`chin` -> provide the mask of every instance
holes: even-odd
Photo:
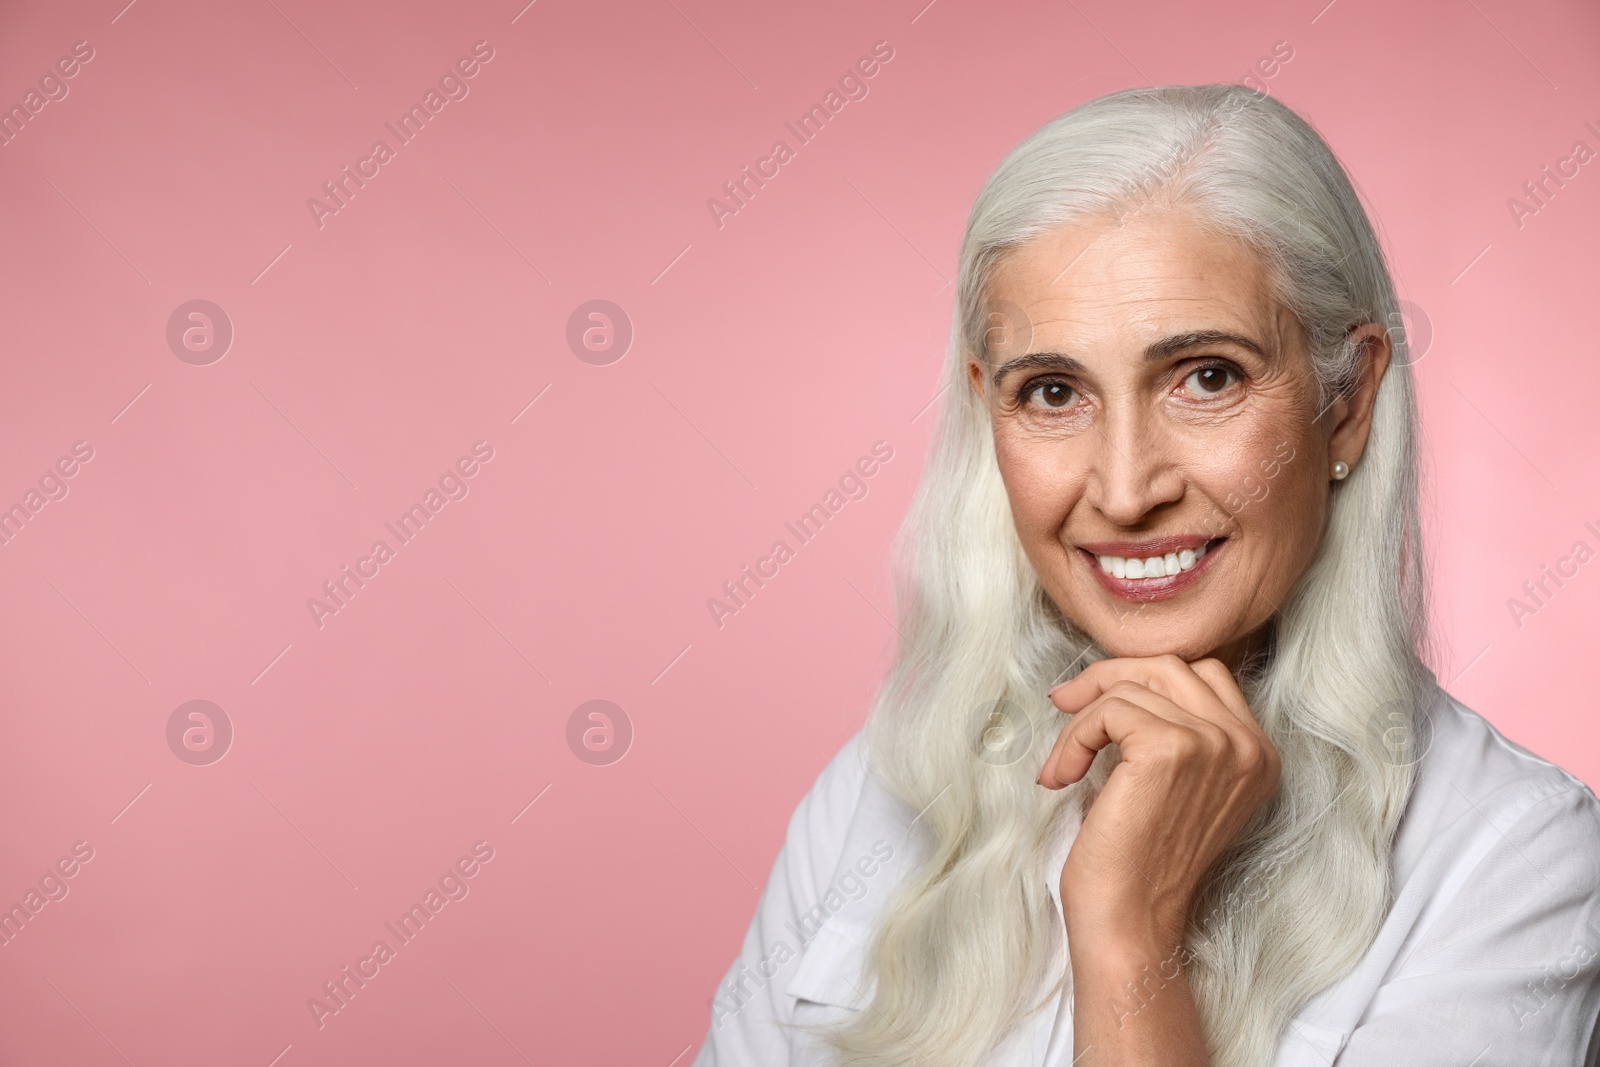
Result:
[[[1135,608],[1124,616],[1098,619],[1088,626],[1074,618],[1074,623],[1110,656],[1123,657],[1177,656],[1185,662],[1193,662],[1214,654],[1229,641],[1229,630],[1196,625],[1194,619],[1162,619],[1154,616],[1154,608],[1148,615]]]
[[[1174,654],[1188,663],[1207,657],[1220,645],[1208,635],[1198,634],[1191,630],[1169,630],[1159,627],[1141,627],[1137,619],[1131,619],[1119,627],[1114,621],[1109,627],[1096,630],[1080,626],[1107,654],[1113,657],[1143,658]]]

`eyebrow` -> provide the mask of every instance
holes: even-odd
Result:
[[[1145,362],[1158,362],[1190,348],[1223,344],[1232,344],[1254,352],[1265,360],[1271,358],[1264,346],[1246,336],[1219,330],[1200,330],[1169,336],[1153,343],[1144,350]],[[1034,352],[1010,360],[995,371],[992,380],[996,388],[1007,375],[1026,369],[1049,369],[1075,374],[1084,372],[1086,368],[1079,360],[1071,356],[1055,352]]]

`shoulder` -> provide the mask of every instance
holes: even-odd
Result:
[[[1586,784],[1561,766],[1506,738],[1486,717],[1438,688],[1425,706],[1420,731],[1422,753],[1416,782],[1406,816],[1407,823],[1430,823],[1437,830],[1440,817],[1474,815],[1485,830],[1503,829],[1541,805],[1569,813],[1555,828],[1583,836],[1600,832],[1600,801]],[[1590,839],[1587,844],[1600,844],[1600,840]]]
[[[1438,689],[1422,718],[1423,750],[1413,791],[1394,843],[1394,873],[1400,893],[1429,899],[1417,918],[1425,925],[1449,903],[1489,892],[1505,892],[1526,907],[1563,900],[1573,903],[1600,892],[1600,801],[1589,786],[1559,765],[1508,739],[1486,717]]]
[[[1600,802],[1588,786],[1557,764],[1511,741],[1477,712],[1436,688],[1417,717],[1419,758],[1416,781],[1393,844],[1393,904],[1366,957],[1351,973],[1312,1002],[1307,1016],[1347,1042],[1338,1062],[1355,1067],[1403,1062],[1429,1067],[1470,1062],[1548,1067],[1572,1063],[1590,1037],[1600,999]]]
[[[858,730],[845,740],[819,772],[800,805],[811,818],[830,825],[845,821],[858,802],[870,770],[870,762],[864,730]]]
[[[1472,758],[1479,768],[1493,772],[1484,784],[1491,787],[1513,785],[1561,791],[1570,788],[1589,790],[1582,781],[1557,764],[1508,739],[1484,716],[1442,690],[1438,690],[1434,706],[1444,729],[1455,733],[1454,744],[1442,749],[1461,758]]]
[[[851,826],[855,820],[872,774],[864,730],[859,730],[848,738],[822,768],[811,786],[797,804],[790,818],[784,847],[796,874],[815,891],[829,880],[838,862]]]
[[[796,807],[784,846],[791,893],[802,928],[828,926],[832,935],[859,941],[875,924],[893,889],[927,852],[928,842],[918,831],[916,814],[903,799],[894,793],[874,766],[865,728],[846,741],[819,774],[813,786]],[[802,947],[812,939],[803,936]]]

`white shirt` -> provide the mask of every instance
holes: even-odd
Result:
[[[1433,731],[1393,849],[1394,903],[1371,948],[1352,972],[1305,1003],[1286,1031],[1273,1067],[1576,1067],[1583,1065],[1600,1006],[1600,801],[1582,781],[1506,739],[1480,715],[1435,689]],[[866,1005],[859,986],[863,954],[878,914],[919,857],[910,808],[889,793],[871,767],[862,732],[845,742],[797,806],[740,951],[712,1000],[712,1024],[693,1067],[834,1067],[836,1060],[816,1038],[780,1025],[838,1020]],[[1070,1067],[1074,1045],[1071,986],[1056,1003],[1022,1023],[990,1062],[991,1067]],[[1047,883],[1060,915],[1059,877],[1079,821],[1074,819],[1060,839]]]

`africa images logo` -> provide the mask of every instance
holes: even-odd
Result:
[[[870,55],[862,56],[839,77],[836,88],[830,87],[819,103],[815,103],[794,122],[785,121],[784,126],[795,139],[796,147],[781,139],[775,141],[767,155],[758,159],[753,168],[748,164],[742,165],[740,177],[723,183],[724,200],[717,197],[708,198],[707,207],[718,230],[725,226],[727,218],[737,214],[746,207],[757,191],[779,175],[781,168],[797,157],[797,148],[809,144],[849,102],[865,100],[870,90],[868,80],[876,76],[895,56],[894,48],[885,39],[874,43]]]
[[[420,103],[415,103],[394,122],[385,122],[384,127],[395,137],[395,148],[382,138],[374,142],[368,155],[357,159],[353,168],[345,164],[337,178],[322,183],[326,200],[315,197],[308,198],[307,207],[319,231],[325,226],[325,217],[339,213],[365,184],[379,175],[382,167],[397,157],[397,148],[408,144],[452,101],[463,101],[471,91],[468,81],[496,56],[493,47],[485,40],[474,43],[471,56],[463,56],[438,79],[438,87],[425,90]]]
[[[777,576],[783,566],[795,558],[797,549],[811,542],[847,503],[863,499],[869,491],[868,481],[895,455],[892,445],[881,439],[873,443],[870,456],[863,455],[837,479],[837,487],[830,487],[819,502],[814,503],[795,520],[783,522],[784,527],[797,543],[794,547],[781,538],[774,542],[768,554],[757,559],[753,568],[746,563],[735,578],[722,583],[725,599],[714,596],[706,600],[714,628],[723,629],[726,618],[737,614],[749,605],[756,592]]]

